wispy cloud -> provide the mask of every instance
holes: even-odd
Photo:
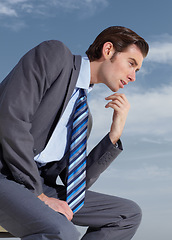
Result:
[[[63,1],[59,0],[37,0],[39,1],[31,0],[8,0],[4,1],[0,0],[0,9],[1,27],[6,27],[12,30],[17,31],[22,29],[27,26],[25,21],[25,17],[30,18],[34,18],[36,15],[36,18],[42,17],[46,18],[51,17],[55,17],[59,15],[59,13],[71,14],[75,13],[79,18],[85,18],[89,17],[93,15],[98,11],[99,11],[108,5],[108,0],[67,0]]]
[[[6,16],[13,17],[17,17],[21,16],[26,13],[29,14],[29,13],[36,14],[43,14],[47,15],[47,12],[57,12],[58,10],[69,11],[67,12],[77,11],[81,11],[82,15],[84,11],[86,13],[89,15],[92,14],[99,9],[100,9],[108,5],[108,0],[81,0],[83,1],[77,0],[67,0],[63,1],[59,0],[48,0],[50,1],[43,0],[39,0],[35,2],[34,0],[6,0],[5,2],[1,0],[0,3],[0,15],[1,17]]]
[[[156,40],[151,41],[150,44],[150,51],[146,60],[147,61],[151,61],[151,62],[168,64],[172,65],[172,36],[168,34],[163,34],[165,35],[157,36],[156,35],[156,39],[158,39],[158,41]]]
[[[131,104],[131,109],[128,118],[126,131],[131,134],[141,134],[145,136],[150,136],[161,137],[163,139],[168,136],[170,137],[172,133],[171,122],[172,116],[172,112],[171,108],[172,104],[172,94],[171,96],[172,89],[172,85],[166,86],[161,86],[158,88],[151,89],[143,93],[133,93],[129,93],[128,97]]]
[[[68,0],[64,1],[58,0],[53,0],[48,2],[53,6],[60,7],[66,10],[83,10],[85,9],[88,15],[89,14],[94,12],[98,9],[96,8],[99,7],[99,9],[108,5],[108,0],[81,0],[83,1],[77,0]],[[87,11],[89,10],[90,12]]]
[[[76,0],[68,0],[64,1],[58,0],[50,0],[49,3],[46,4],[49,5],[60,7],[64,9],[68,9],[71,10],[75,9],[79,9],[83,7],[86,7],[90,8],[92,6],[93,7],[98,4],[102,3],[103,4],[107,3],[107,1],[105,0],[82,0],[84,1]]]
[[[1,3],[0,4],[0,16],[16,17],[17,17],[17,13],[16,10],[15,10],[10,6],[5,5],[7,4]]]

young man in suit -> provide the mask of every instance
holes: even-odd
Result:
[[[141,211],[137,204],[129,200],[97,193],[88,190],[91,186],[118,155],[122,150],[122,144],[120,140],[130,106],[125,94],[115,93],[129,83],[135,81],[135,73],[141,68],[142,62],[148,52],[148,45],[145,40],[129,29],[122,27],[111,27],[104,30],[95,40],[86,52],[88,59],[73,55],[65,45],[58,41],[46,41],[29,51],[19,62],[0,85],[0,196],[0,224],[14,235],[24,240],[48,239],[73,240],[80,238],[74,225],[88,226],[88,230],[82,239],[87,240],[97,239],[104,240],[120,239],[127,240],[132,238],[138,227],[141,219]],[[114,112],[110,131],[90,153],[86,158],[84,149],[83,153],[82,167],[78,165],[77,170],[82,168],[82,188],[80,184],[81,175],[75,179],[78,185],[77,190],[73,190],[74,181],[69,184],[69,173],[71,168],[71,144],[73,133],[73,125],[77,104],[81,91],[84,95],[80,98],[85,99],[88,92],[98,83],[103,83],[113,91],[112,95],[106,98],[108,102],[106,108],[112,108]],[[87,114],[86,128],[82,132],[82,147],[85,149],[85,140],[91,129],[91,115],[85,106]],[[59,175],[64,185],[59,185],[56,181]],[[69,188],[75,192],[69,194]],[[70,200],[71,195],[74,194],[74,199]],[[80,155],[75,161],[79,162]],[[77,172],[73,171],[72,176]]]

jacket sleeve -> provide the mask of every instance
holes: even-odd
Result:
[[[109,137],[109,134],[107,134],[93,149],[89,154],[87,160],[87,175],[86,179],[87,179],[86,183],[86,187],[87,189],[91,187],[95,181],[99,178],[100,174],[105,171],[114,160],[122,151],[123,149],[121,141],[119,139],[115,147],[114,143],[113,145]]]
[[[60,42],[56,41],[46,41],[29,51],[19,62],[11,72],[1,84],[0,87],[0,141],[3,158],[15,181],[21,184],[38,195],[42,193],[42,187],[37,167],[34,158],[33,147],[34,149],[34,142],[33,137],[30,132],[32,125],[32,120],[36,111],[46,92],[55,81],[57,81],[58,77],[61,73],[65,64],[65,59],[61,56],[65,56],[65,52],[69,50]]]

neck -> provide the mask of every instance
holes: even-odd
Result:
[[[99,83],[98,78],[98,73],[101,62],[99,61],[92,61],[94,62],[90,62],[90,67],[91,75],[90,84],[95,84]]]

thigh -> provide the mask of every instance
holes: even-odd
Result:
[[[74,224],[81,226],[88,226],[92,228],[98,228],[104,226],[116,226],[123,227],[127,224],[131,223],[131,221],[140,221],[141,219],[141,210],[139,206],[134,202],[130,200],[118,197],[108,195],[94,192],[90,191],[86,191],[85,203],[83,207],[75,214],[73,220],[72,220]]]
[[[66,228],[70,234],[74,236],[73,239],[77,239],[76,235],[77,236],[75,228],[71,222],[69,222],[65,216],[53,210],[46,205],[40,200],[31,192],[23,186],[13,181],[5,179],[0,179],[0,225],[1,225],[15,236],[22,238],[27,235],[38,235],[43,233],[48,234],[50,233],[58,236],[59,237],[50,239],[69,239],[70,236],[66,236],[67,233]]]

